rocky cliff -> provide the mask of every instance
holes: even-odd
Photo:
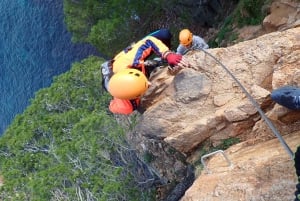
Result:
[[[230,47],[211,49],[206,51],[217,59],[216,61],[203,51],[194,51],[184,55],[190,62],[191,68],[183,69],[175,75],[170,75],[167,68],[158,70],[152,77],[152,85],[143,99],[143,105],[147,107],[138,124],[139,133],[149,138],[162,139],[177,150],[183,153],[190,153],[204,141],[208,139],[216,146],[223,139],[238,136],[248,138],[248,136],[259,135],[259,129],[260,117],[256,109],[239,86],[221,66],[219,61],[229,70],[250,94],[265,112],[270,113],[272,119],[278,119],[274,106],[269,96],[272,90],[284,85],[297,85],[299,78],[299,27],[282,32],[274,32],[255,39],[243,42]],[[257,134],[252,133],[255,128]],[[285,123],[291,123],[291,119]]]
[[[240,83],[286,141],[293,152],[300,143],[299,133],[300,127],[300,111],[291,111],[274,103],[270,98],[270,94],[274,89],[286,85],[300,86],[300,27],[295,19],[299,19],[299,8],[295,3],[293,23],[280,29],[281,24],[272,23],[272,16],[265,20],[264,25],[270,28],[264,30],[266,34],[223,48],[216,48],[205,51],[190,51],[184,56],[190,61],[190,67],[179,71],[174,74],[169,72],[167,68],[162,67],[153,72],[150,79],[152,84],[142,101],[145,110],[142,115],[132,115],[128,120],[137,122],[133,131],[128,133],[128,139],[138,151],[140,155],[154,170],[161,179],[162,187],[172,186],[183,181],[187,173],[186,164],[199,164],[204,147],[217,147],[227,139],[239,139],[240,143],[224,151],[233,165],[229,166],[219,153],[207,159],[207,167],[211,170],[210,174],[202,170],[195,171],[197,178],[181,200],[185,201],[208,200],[292,200],[296,182],[296,176],[291,157],[276,137],[249,98],[238,83]],[[276,31],[270,32],[271,27],[277,27]],[[231,77],[229,71],[234,76],[236,80]],[[273,9],[279,8],[275,5]]]

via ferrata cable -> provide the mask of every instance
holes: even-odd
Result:
[[[222,63],[214,56],[210,53],[203,49],[196,49],[202,51],[206,54],[208,55],[216,61],[232,78],[240,87],[242,90],[246,95],[251,102],[255,107],[259,113],[271,130],[275,135],[283,146],[293,161],[294,157],[294,153],[293,152],[287,144],[273,124],[265,114],[257,103],[254,99],[239,81],[230,71],[226,66]]]

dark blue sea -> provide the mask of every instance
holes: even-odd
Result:
[[[1,94],[0,99],[0,136],[18,113],[22,113],[29,104],[29,100],[34,97],[34,93],[41,88],[50,86],[52,81],[53,76],[61,74],[69,70],[73,62],[81,60],[89,55],[98,55],[95,48],[87,44],[73,44],[71,41],[71,34],[67,32],[63,17],[63,0],[0,0],[0,90]]]

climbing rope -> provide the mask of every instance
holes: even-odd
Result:
[[[285,149],[293,161],[294,157],[294,153],[293,152],[284,140],[281,135],[278,131],[273,124],[261,109],[260,107],[254,99],[248,92],[235,76],[230,72],[228,68],[215,57],[204,49],[196,49],[202,51],[206,54],[213,58],[217,63],[223,67],[223,68],[233,79],[241,88],[251,102],[255,107],[261,116],[278,139]]]

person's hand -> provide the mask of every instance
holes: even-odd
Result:
[[[177,67],[182,68],[180,69],[190,67],[190,64],[188,60],[184,55],[181,60],[177,65]]]
[[[169,65],[174,66],[178,65],[182,59],[182,55],[174,53],[170,52],[172,53],[168,53],[166,57],[166,59]]]

